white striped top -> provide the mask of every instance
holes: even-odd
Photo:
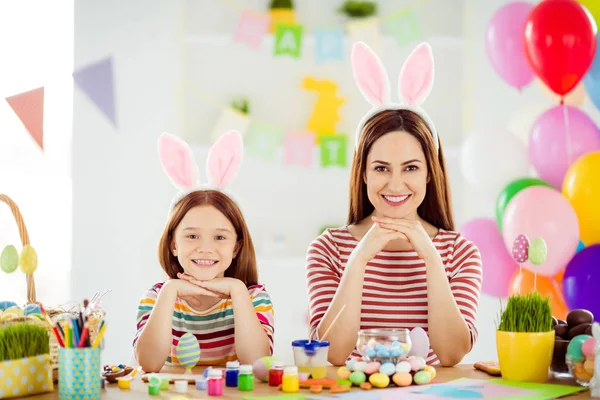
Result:
[[[382,251],[367,264],[363,286],[360,329],[403,328],[410,329],[421,326],[428,333],[428,305],[425,263],[413,249],[402,251]],[[358,242],[349,232],[346,226],[327,230],[310,244],[307,256],[307,281],[309,301],[311,337],[317,338],[316,329],[330,304],[338,287],[348,259]],[[451,289],[459,309],[471,332],[471,345],[475,343],[478,333],[475,324],[482,281],[482,267],[479,249],[471,242],[456,232],[440,229],[433,241],[441,257]],[[437,362],[437,355],[430,349],[426,362],[431,365]],[[351,356],[359,357],[356,347]]]

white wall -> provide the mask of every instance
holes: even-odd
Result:
[[[348,101],[342,109],[341,131],[352,132],[358,119],[367,108],[354,85],[348,63],[331,63],[318,67],[313,63],[311,34],[307,35],[304,53],[300,60],[272,59],[272,38],[267,38],[260,51],[232,43],[230,37],[241,10],[226,5],[232,2],[133,0],[127,2],[82,0],[76,3],[75,60],[76,69],[111,53],[115,56],[118,130],[113,127],[76,87],[74,91],[73,183],[73,299],[90,297],[94,292],[113,289],[105,303],[110,323],[104,362],[126,362],[131,349],[137,301],[146,289],[162,277],[156,258],[156,247],[173,191],[156,158],[156,139],[163,130],[178,134],[193,142],[202,173],[206,151],[201,137],[212,130],[220,111],[219,104],[228,103],[231,96],[246,95],[252,100],[252,118],[295,129],[304,127],[313,103],[299,84],[306,73],[335,80]],[[448,2],[429,0],[416,11],[434,50],[436,58],[436,85],[427,104],[447,149],[457,226],[476,216],[493,216],[495,193],[479,194],[465,184],[460,174],[458,146],[467,133],[510,125],[524,138],[528,127],[543,108],[553,104],[534,83],[521,94],[504,84],[492,69],[484,53],[484,26],[504,0]],[[306,336],[306,296],[304,286],[304,250],[323,224],[344,224],[347,204],[348,170],[292,167],[247,156],[242,170],[231,189],[240,200],[258,249],[261,278],[274,299],[276,314],[276,354],[288,361],[291,357],[289,341]],[[478,316],[479,342],[464,362],[496,359],[494,329],[500,301],[483,295]],[[329,11],[340,2],[332,1],[298,3],[298,18],[305,22],[308,30],[342,20]],[[394,86],[401,63],[410,48],[400,48],[387,36],[383,58]],[[182,94],[178,89],[182,77],[211,94],[210,101],[197,92]],[[274,235],[284,235],[288,247],[276,251],[272,245]],[[382,10],[394,10],[401,6],[392,1],[379,1]],[[253,9],[262,9],[266,1],[237,2]],[[597,120],[598,114],[588,102],[584,108]]]

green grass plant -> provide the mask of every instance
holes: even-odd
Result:
[[[537,292],[520,295],[516,295],[510,296],[505,309],[501,310],[500,321],[497,327],[498,331],[515,332],[522,332],[535,333],[552,331],[552,315],[549,297],[543,297]]]
[[[49,337],[47,329],[42,326],[30,323],[20,322],[22,323],[9,323],[4,325],[0,324],[0,362],[19,359],[26,358],[49,353]]]

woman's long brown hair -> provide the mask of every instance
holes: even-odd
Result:
[[[437,152],[430,130],[422,118],[414,112],[407,110],[385,110],[375,115],[365,124],[360,136],[358,145],[355,150],[351,169],[350,182],[350,203],[347,224],[356,224],[373,213],[374,207],[368,199],[366,184],[364,180],[367,157],[373,144],[381,137],[389,132],[400,131],[409,133],[419,141],[425,155],[428,171],[429,182],[426,187],[426,193],[423,201],[417,210],[418,215],[426,221],[439,228],[447,230],[454,230],[454,223],[451,208],[451,200],[441,142]]]
[[[256,285],[258,281],[257,265],[254,247],[244,218],[239,208],[231,198],[221,192],[214,190],[193,191],[177,203],[172,211],[159,243],[158,252],[159,261],[166,274],[172,279],[176,279],[179,272],[184,272],[177,258],[171,251],[171,247],[175,230],[189,210],[198,206],[213,206],[223,214],[232,224],[237,235],[237,241],[236,246],[237,254],[233,259],[230,266],[225,272],[225,276],[239,279],[247,286]]]

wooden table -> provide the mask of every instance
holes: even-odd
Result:
[[[190,383],[187,394],[179,394],[174,391],[174,385],[170,385],[169,391],[161,391],[161,396],[149,396],[147,384],[140,379],[139,374],[132,383],[130,390],[120,390],[116,384],[107,384],[106,389],[102,390],[102,399],[106,400],[133,399],[168,399],[179,396],[184,396],[191,399],[241,399],[245,396],[271,396],[284,394],[276,388],[270,387],[265,383],[256,383],[253,392],[241,392],[234,388],[225,388],[223,397],[208,397],[205,391],[199,391]],[[474,369],[472,365],[461,365],[456,367],[448,368],[436,367],[437,375],[433,383],[445,382],[460,378],[489,379],[494,377]],[[54,392],[36,396],[34,400],[50,400],[58,399],[58,385],[55,385]],[[590,394],[588,390],[563,398],[570,399],[590,399]],[[337,379],[336,371],[339,367],[328,367],[328,378]],[[160,372],[173,373],[183,373],[183,368],[166,368]],[[553,380],[547,382],[567,385],[576,385],[572,380],[563,381]],[[193,374],[201,374],[204,368],[194,368]],[[302,388],[299,393],[309,395],[310,391]],[[328,391],[324,389],[320,396],[328,396]],[[353,387],[352,391],[361,391],[358,387]]]

